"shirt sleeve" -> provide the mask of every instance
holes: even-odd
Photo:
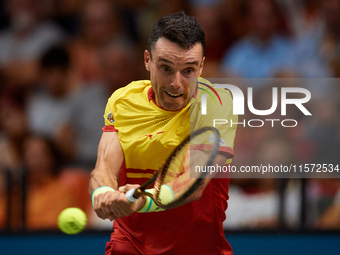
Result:
[[[116,132],[119,131],[115,128],[114,123],[116,111],[116,107],[114,93],[108,100],[105,110],[104,116],[105,126],[101,129],[105,132]]]
[[[234,156],[234,142],[236,134],[237,124],[238,120],[238,116],[233,114],[233,103],[232,96],[229,90],[223,89],[216,89],[217,92],[221,99],[221,103],[217,100],[214,101],[211,97],[207,96],[207,112],[205,116],[198,112],[199,119],[196,123],[196,129],[207,126],[214,126],[220,133],[220,146],[219,150],[224,153],[228,154],[228,159],[226,163],[227,164],[231,163],[232,159]],[[211,144],[214,142],[214,138],[211,134],[206,144]]]

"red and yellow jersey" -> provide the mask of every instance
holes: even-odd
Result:
[[[157,106],[153,99],[153,91],[149,80],[134,82],[123,88],[117,90],[109,99],[104,113],[105,123],[104,132],[117,131],[124,154],[124,163],[120,175],[120,185],[128,184],[141,184],[157,170],[171,153],[190,132],[204,126],[213,126],[213,118],[224,119],[233,119],[234,124],[238,118],[232,114],[232,100],[230,92],[226,90],[217,90],[223,102],[223,106],[217,107],[211,98],[207,100],[207,106],[212,113],[201,115],[201,104],[200,99],[203,91],[198,89],[188,105],[179,111],[168,111]],[[232,254],[231,247],[225,239],[222,224],[225,218],[225,212],[227,206],[229,179],[212,179],[204,191],[201,199],[180,207],[163,212],[137,213],[115,220],[113,228],[125,236],[143,254]],[[234,139],[236,132],[236,128],[225,125],[219,128],[223,141],[221,145],[221,150],[229,155],[228,164],[233,156]]]

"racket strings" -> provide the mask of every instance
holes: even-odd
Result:
[[[187,203],[193,199],[198,199],[196,197],[204,187],[207,172],[195,172],[196,166],[203,167],[210,166],[218,153],[219,142],[219,132],[214,128],[210,127],[206,127],[192,133],[190,137],[186,138],[178,148],[172,153],[171,157],[169,157],[164,166],[160,171],[155,184],[158,187],[163,190],[162,183],[168,186],[172,192],[173,201],[160,199],[158,190],[157,189],[155,196],[160,205],[159,206],[164,209],[174,208]],[[213,135],[215,139],[210,139]]]
[[[170,162],[164,179],[164,183],[170,182],[185,172],[185,168],[190,164],[190,158],[188,158],[188,154],[189,143],[187,143],[177,152],[175,156],[173,156]]]

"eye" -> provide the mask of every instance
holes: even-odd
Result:
[[[184,70],[184,74],[189,75],[193,73],[194,71],[194,69],[190,68],[188,69],[186,69]]]
[[[166,72],[170,72],[172,70],[167,66],[161,66],[162,71]]]

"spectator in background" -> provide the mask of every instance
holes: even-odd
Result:
[[[124,45],[112,42],[107,45],[101,49],[99,56],[100,62],[100,67],[102,71],[103,75],[103,81],[108,89],[107,94],[109,97],[117,89],[122,87],[129,83],[129,81],[138,79],[145,76],[144,74],[145,70],[136,66],[136,63],[143,63],[143,56],[138,56],[136,51],[132,45]]]
[[[33,133],[43,135],[53,140],[61,151],[64,159],[71,165],[76,165],[87,169],[92,169],[95,163],[97,146],[101,135],[101,128],[103,127],[102,112],[109,96],[107,91],[105,85],[91,85],[96,83],[84,82],[79,75],[71,61],[69,52],[65,45],[50,48],[44,55],[41,60],[41,85],[28,99],[27,107],[29,123],[30,128]],[[87,103],[91,100],[91,104]]]
[[[23,161],[22,157],[23,145],[23,141],[29,134],[26,115],[23,106],[22,100],[11,93],[7,92],[3,92],[0,98],[0,229],[11,226],[15,228],[21,227],[15,223],[18,219],[15,213],[7,217],[9,200],[11,196],[12,201],[18,202],[17,189],[16,185],[21,181],[22,173],[22,167]],[[16,209],[20,212],[21,203],[19,202]],[[7,189],[12,186],[11,192]]]
[[[329,0],[327,1],[320,1],[320,6],[319,10],[323,26],[320,26],[318,30],[304,35],[298,40],[295,51],[296,60],[295,61],[296,76],[306,78],[306,77],[315,78],[340,77],[340,0]]]
[[[191,7],[192,7],[189,2],[189,0],[175,0],[171,1],[161,0],[160,2],[159,0],[157,11],[157,19],[158,19],[164,16],[168,15],[172,13],[175,13],[182,10],[186,13],[191,13]]]
[[[309,33],[313,33],[319,29],[322,24],[319,10],[319,4],[322,0],[277,0],[287,13],[288,21],[289,25],[292,30],[294,37],[299,37],[304,34]]]
[[[221,77],[219,70],[219,65],[224,53],[231,45],[234,41],[233,32],[231,28],[226,34],[224,31],[221,14],[219,10],[220,5],[219,7],[218,3],[214,4],[202,3],[199,2],[197,5],[193,5],[193,15],[201,25],[205,31],[206,39],[205,57],[206,57],[204,70],[202,75],[205,77]]]
[[[78,32],[79,28],[78,13],[79,8],[84,0],[49,0],[45,5],[47,10],[48,16],[52,18],[55,22],[57,24],[62,28],[65,33],[71,36],[75,36]]]
[[[286,181],[278,176],[268,176],[268,174],[263,176],[265,178],[243,179],[231,179],[230,205],[227,214],[226,227],[263,228],[274,228],[279,227],[279,208],[280,195],[278,191],[279,187],[286,188],[284,195],[285,223],[284,227],[295,228],[299,227],[300,193],[299,181],[295,180]],[[238,136],[235,142],[235,148],[239,153],[233,164],[238,169],[242,166],[253,166],[268,165],[275,166],[306,163],[311,163],[314,159],[321,160],[315,153],[315,144],[313,139],[307,136],[307,130],[305,120],[301,115],[301,111],[296,106],[287,108],[287,118],[291,118],[298,121],[297,127],[291,128],[285,128],[277,121],[273,128],[269,123],[264,124],[261,128],[247,126],[243,127],[239,125]],[[254,90],[253,99],[253,104],[256,109],[270,109],[273,103],[272,95],[274,86],[280,90],[281,86],[286,87],[290,86],[297,87],[301,85],[299,81],[288,79],[274,79],[274,84],[272,79],[261,79],[267,85],[262,88]],[[256,119],[271,119],[282,120],[281,112],[278,108],[273,114],[263,117],[257,116]],[[243,119],[250,119],[255,118],[253,115],[246,115]],[[292,94],[291,98],[298,98],[298,95]],[[280,106],[281,100],[279,96],[277,103]],[[307,108],[314,113],[308,104]],[[267,177],[273,177],[273,180]]]
[[[27,110],[29,127],[32,132],[38,134],[43,135],[53,140],[61,150],[64,156],[70,161],[73,157],[74,144],[71,143],[72,139],[71,140],[72,135],[68,129],[71,110],[74,104],[72,95],[70,90],[75,87],[79,87],[78,85],[80,82],[76,74],[73,69],[68,52],[64,46],[55,46],[45,52],[40,61],[41,84],[30,96],[27,101]]]
[[[319,216],[316,222],[316,226],[321,229],[331,229],[340,230],[340,184],[339,179],[325,179],[322,184],[324,185],[319,185],[319,191],[323,190],[324,195],[323,200],[318,201],[319,207],[318,205]],[[328,195],[329,196],[325,196],[325,194]],[[334,195],[334,191],[336,192]]]
[[[54,141],[62,152],[65,159],[72,165],[91,170],[95,164],[97,153],[97,148],[101,135],[101,129],[104,124],[102,118],[102,113],[108,99],[113,92],[120,87],[125,85],[127,80],[136,79],[139,77],[139,68],[130,68],[135,65],[137,57],[134,50],[130,44],[123,45],[114,41],[102,47],[98,52],[99,66],[103,74],[102,82],[87,82],[82,80],[71,61],[69,52],[65,46],[54,47],[46,52],[41,60],[42,78],[42,87],[30,96],[28,102],[28,112],[30,129],[35,133],[47,136]],[[91,104],[87,103],[91,100]]]
[[[61,159],[57,150],[51,141],[40,136],[31,136],[25,140],[23,153],[24,159],[24,166],[27,176],[26,226],[28,230],[47,229],[57,229],[57,217],[63,209],[70,207],[78,207],[87,212],[90,207],[90,203],[85,203],[78,198],[86,194],[86,187],[85,182],[77,187],[84,187],[77,190],[75,185],[71,186],[65,179],[61,177],[62,168]],[[78,181],[84,181],[78,178]]]
[[[339,164],[339,158],[338,153],[340,149],[339,114],[339,106],[338,102],[339,86],[337,79],[315,79],[320,78],[340,77],[340,0],[329,0],[327,1],[317,1],[317,16],[320,24],[313,30],[300,35],[295,46],[295,74],[297,77],[310,78],[312,79],[304,79],[304,86],[311,91],[313,99],[309,107],[313,114],[313,118],[305,119],[303,123],[305,127],[304,136],[313,141],[315,148],[312,159],[306,163],[328,164],[332,163]],[[334,198],[339,189],[339,182],[335,179],[318,179],[313,180],[309,180],[307,187],[307,199],[309,208],[308,220],[312,227],[323,228],[337,228],[339,216],[335,216],[338,211],[338,203],[337,198]]]
[[[340,119],[338,106],[335,100],[315,100],[310,107],[313,114],[313,118],[306,120],[305,136],[314,141],[316,149],[312,158],[313,163],[320,163],[335,164],[339,163],[340,139],[340,133],[339,129]]]
[[[283,35],[280,31],[280,18],[282,14],[275,0],[244,0],[245,7],[244,14],[245,23],[248,31],[246,37],[235,43],[229,51],[227,51],[222,62],[222,70],[229,76],[249,78],[258,78],[273,77],[279,72],[286,69],[290,63],[292,55],[292,46],[288,38]]]
[[[97,154],[96,151],[101,135],[101,129],[103,126],[102,113],[108,98],[107,90],[105,85],[95,86],[89,86],[83,85],[72,97],[72,103],[67,116],[67,123],[65,131],[68,140],[68,144],[72,146],[71,156],[73,166],[80,167],[89,171],[94,167]]]
[[[313,118],[305,119],[302,124],[305,128],[302,135],[313,141],[315,147],[313,157],[306,163],[328,164],[332,163],[339,164],[339,158],[338,153],[340,148],[339,115],[338,94],[339,96],[339,84],[337,79],[315,79],[320,78],[340,77],[340,0],[329,0],[327,1],[316,1],[317,10],[318,24],[312,31],[308,30],[300,35],[295,46],[295,74],[297,77],[310,78],[312,79],[303,79],[303,86],[310,90],[313,99],[309,106],[310,110],[313,114]],[[307,200],[309,208],[308,221],[312,227],[323,228],[335,228],[339,222],[335,216],[338,211],[338,203],[334,197],[339,189],[339,182],[335,179],[318,179],[314,180],[309,180],[307,186]]]
[[[307,163],[324,164],[333,164],[335,168],[339,163],[340,139],[339,123],[340,123],[338,103],[336,101],[338,97],[336,96],[322,99],[315,99],[310,106],[311,111],[313,114],[313,118],[305,120],[305,131],[303,135],[309,139],[312,140],[315,146],[314,152],[311,158]],[[328,228],[337,228],[337,226],[332,224],[332,223],[336,224],[338,222],[335,216],[335,212],[337,212],[339,203],[335,197],[340,189],[339,180],[334,176],[327,176],[327,172],[322,174],[322,179],[315,179],[309,180],[307,187],[307,198],[309,209],[308,221],[313,227]]]
[[[7,8],[10,19],[10,27],[0,32],[0,67],[6,79],[10,84],[12,86],[22,86],[31,85],[36,82],[38,75],[37,61],[45,50],[56,43],[63,41],[63,34],[61,30],[53,24],[46,21],[42,20],[41,6],[41,2],[37,0],[7,0]]]
[[[171,1],[163,0],[157,1],[148,1],[147,7],[144,3],[144,8],[140,10],[140,12],[135,14],[136,23],[138,23],[139,35],[139,43],[142,47],[143,51],[147,46],[146,42],[148,41],[148,36],[153,25],[156,21],[162,17],[172,13],[175,13],[182,10],[189,15],[193,15],[191,9],[192,5],[190,5],[189,0],[175,0]],[[139,4],[147,0],[139,0]],[[133,0],[129,1],[125,1],[131,3],[136,2]]]
[[[127,38],[122,28],[118,15],[118,10],[113,1],[107,0],[86,0],[80,10],[81,34],[78,40],[71,42],[70,47],[71,56],[80,74],[81,79],[87,81],[96,81],[101,80],[102,76],[98,55],[98,53],[105,45],[114,41],[123,45],[131,43]]]
[[[0,201],[1,208],[0,213],[0,229],[8,226],[13,230],[21,229],[25,226],[27,230],[57,229],[57,217],[62,210],[68,207],[79,207],[88,213],[91,207],[86,195],[87,191],[87,185],[89,181],[89,174],[81,169],[67,169],[63,168],[63,162],[60,153],[52,141],[42,136],[33,135],[19,136],[20,151],[18,152],[19,162],[18,166],[14,166],[10,165],[5,166],[12,172],[10,181],[7,185],[1,186]],[[8,123],[12,122],[14,129],[13,133],[18,133],[17,131],[22,121],[21,115],[15,115],[18,121],[9,120]],[[6,197],[5,187],[10,187],[9,193],[11,198]],[[19,183],[26,179],[25,185]],[[24,226],[23,218],[27,224]],[[5,123],[4,127],[10,126]],[[26,201],[24,205],[23,201]]]
[[[275,228],[279,226],[279,205],[280,197],[278,191],[278,183],[282,180],[267,173],[263,178],[243,179],[231,179],[229,197],[229,206],[226,215],[226,219],[224,223],[224,228]],[[288,165],[296,161],[296,156],[294,144],[292,140],[287,138],[283,133],[279,135],[268,136],[257,145],[257,149],[253,165],[269,165],[273,166]],[[285,200],[284,202],[286,227],[297,227],[299,216],[299,207],[300,203],[298,189],[298,185],[294,182],[290,182],[285,193]]]
[[[0,170],[9,169],[14,172],[21,167],[22,163],[22,142],[29,133],[27,122],[27,118],[23,103],[21,99],[17,99],[12,95],[8,93],[4,93],[3,97],[0,100],[0,165]]]
[[[102,134],[101,130],[104,125],[102,114],[108,99],[115,90],[126,85],[129,81],[138,79],[140,74],[140,68],[136,67],[137,58],[135,49],[130,44],[124,45],[113,41],[113,42],[103,47],[98,53],[100,67],[103,75],[102,81],[102,85],[96,86],[82,85],[74,96],[69,123],[73,134],[72,137],[74,148],[75,163],[83,168],[90,170],[94,167],[97,156],[97,147]],[[139,61],[142,63],[142,59]]]
[[[248,29],[245,23],[244,17],[245,1],[243,0],[221,0],[219,7],[220,16],[222,17],[222,20],[224,28],[224,32],[225,34],[229,34],[231,33],[235,39],[239,39],[246,36],[248,32]]]

